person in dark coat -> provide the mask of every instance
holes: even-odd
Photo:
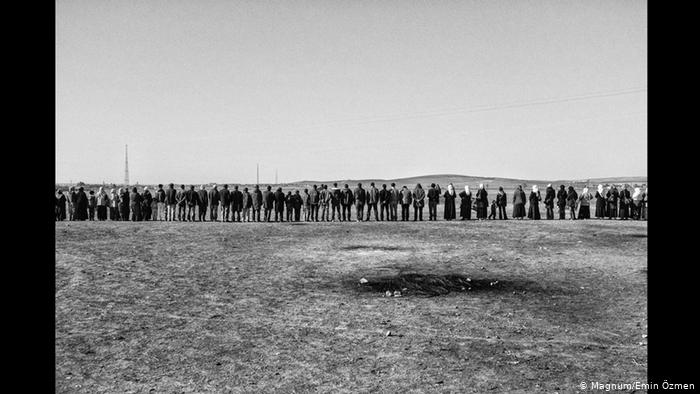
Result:
[[[206,221],[206,215],[208,204],[208,193],[206,189],[205,185],[200,185],[200,189],[197,191],[198,197],[198,203],[197,210],[198,214],[197,216],[199,221],[203,222]]]
[[[331,221],[335,221],[335,215],[337,211],[338,217],[338,221],[341,221],[341,204],[342,196],[341,190],[337,187],[337,183],[333,183],[333,187],[330,189],[330,193],[331,213],[332,211],[331,217]]]
[[[154,197],[156,204],[156,209],[153,214],[154,214],[154,220],[163,221],[165,218],[165,214],[166,200],[165,191],[162,184],[159,184],[156,192],[155,193]]]
[[[477,219],[481,220],[485,220],[487,218],[488,200],[488,194],[485,189],[483,184],[480,184],[475,198],[477,209]]]
[[[385,212],[386,214],[386,220],[390,220],[391,216],[390,212],[389,207],[391,196],[386,184],[382,184],[382,188],[379,192],[379,200],[380,220],[384,222]]]
[[[496,200],[492,200],[492,201],[490,209],[490,213],[488,217],[488,219],[492,219],[495,220],[496,218],[497,204]]]
[[[231,209],[232,221],[239,222],[241,221],[241,213],[243,206],[243,197],[242,192],[238,190],[239,186],[234,184],[234,190],[230,193],[231,203]]]
[[[226,183],[219,192],[219,201],[221,208],[221,222],[229,222],[230,203],[231,204],[230,192]]]
[[[554,189],[551,184],[548,184],[546,189],[544,203],[546,210],[546,220],[554,220],[554,202],[556,194]]]
[[[292,207],[294,214],[294,221],[298,223],[301,219],[301,212],[303,204],[303,199],[298,190],[294,190],[294,194],[291,195]]]
[[[609,219],[617,218],[617,211],[619,195],[617,188],[613,185],[614,186],[609,187],[606,194],[607,204],[607,214]]]
[[[167,190],[165,191],[166,199],[166,221],[174,221],[176,216],[177,198],[177,193],[174,188],[174,184],[170,183]]]
[[[151,206],[153,201],[153,197],[148,187],[144,187],[144,191],[142,195],[143,200],[142,204],[142,208],[141,212],[142,220],[146,221],[150,221],[152,213]]]
[[[405,186],[403,186],[401,192],[402,220],[403,221],[408,221],[410,218],[410,208],[412,201],[412,195],[410,190]]]
[[[284,222],[284,213],[286,198],[284,193],[281,187],[278,187],[274,194],[275,221],[275,222],[279,221]]]
[[[627,220],[630,216],[629,212],[632,201],[630,192],[626,183],[622,189],[619,193],[619,215],[621,220]]]
[[[349,189],[349,185],[345,184],[343,189],[341,191],[342,221],[351,221],[351,208],[354,202],[354,197],[353,192]]]
[[[263,194],[259,187],[259,185],[255,185],[254,189],[251,195],[252,199],[252,220],[256,222],[260,222],[260,211],[263,205]]]
[[[606,216],[606,210],[607,200],[605,192],[602,184],[598,184],[595,196],[596,204],[595,217],[599,219],[604,219]]]
[[[376,188],[374,182],[370,182],[370,187],[367,191],[366,196],[367,214],[366,221],[370,221],[371,213],[374,210],[375,221],[379,220],[377,205],[379,204],[379,189]]]
[[[88,203],[88,218],[90,221],[94,221],[95,217],[95,213],[97,205],[97,199],[95,195],[93,190],[89,190]]]
[[[513,212],[512,217],[521,220],[525,217],[525,208],[526,196],[523,190],[522,191],[522,186],[519,185],[514,192],[513,197]]]
[[[309,198],[310,218],[311,221],[318,222],[319,209],[320,199],[320,192],[317,185],[314,184],[309,194]]]
[[[294,198],[291,191],[288,191],[285,200],[286,213],[287,221],[291,223],[293,216],[293,211],[295,203]]]
[[[187,206],[185,185],[181,185],[179,190],[178,190],[176,195],[177,205],[177,217],[179,221],[186,221],[186,208]]]
[[[444,219],[448,221],[456,219],[456,208],[455,201],[457,197],[457,194],[454,189],[454,187],[451,182],[447,187],[447,190],[443,196],[444,198]]]
[[[499,189],[496,199],[498,211],[498,216],[499,220],[507,220],[506,208],[507,206],[507,196],[502,186]]]
[[[242,222],[251,222],[250,213],[253,203],[253,198],[251,193],[249,192],[247,187],[245,187],[242,193],[243,202],[242,207],[243,205],[242,213]]]
[[[572,220],[576,220],[576,211],[578,199],[578,195],[573,187],[574,186],[569,186],[567,194],[567,206],[569,207],[570,211],[570,219]]]
[[[208,193],[208,200],[209,220],[214,222],[218,220],[218,213],[220,200],[220,196],[218,187],[215,183]]]
[[[429,221],[433,221],[437,220],[437,207],[439,199],[439,192],[436,188],[435,183],[431,183],[431,187],[429,188],[427,193],[429,212]]]
[[[645,191],[642,193],[641,206],[641,216],[642,220],[648,220],[647,206],[648,192],[648,187],[645,187]]]
[[[88,210],[89,202],[88,197],[84,191],[84,187],[80,186],[76,195],[75,203],[76,207],[76,213],[75,211],[76,220],[83,221],[88,219]]]
[[[262,192],[262,201],[264,212],[264,220],[269,223],[271,219],[271,213],[274,208],[275,200],[275,194],[271,191],[271,187],[272,186],[268,185],[265,191]]]
[[[363,221],[364,211],[364,206],[366,202],[366,190],[362,188],[362,184],[358,182],[357,186],[353,192],[353,199],[355,204],[356,210],[356,221]]]
[[[461,200],[460,203],[460,220],[471,220],[472,202],[472,194],[470,190],[468,185],[465,185],[464,191],[460,192],[459,196]]]
[[[558,190],[557,195],[557,203],[559,215],[559,219],[561,220],[565,219],[566,208],[567,202],[567,193],[564,185],[560,185],[560,190]]]
[[[186,221],[194,221],[196,218],[196,209],[199,204],[199,195],[195,189],[194,185],[190,185],[189,189],[185,193],[185,198],[187,210],[186,213]]]
[[[389,190],[390,196],[389,203],[391,219],[393,221],[397,221],[398,217],[398,205],[401,201],[401,194],[399,190],[395,188],[395,183],[391,183],[391,189]]]
[[[67,200],[65,196],[62,191],[58,188],[56,198],[56,220],[61,221],[66,220],[66,212]]]
[[[325,222],[330,220],[329,212],[331,195],[326,184],[321,184],[321,189],[319,193],[319,203],[321,211],[321,220]]]
[[[530,205],[529,204],[528,218],[534,220],[540,220],[541,218],[539,208],[539,203],[541,200],[541,195],[538,189],[537,185],[533,185],[532,190],[529,197],[529,201]]]
[[[422,212],[425,204],[425,200],[426,194],[420,183],[418,183],[414,189],[412,194],[414,210],[414,221],[423,221],[422,216]]]
[[[119,188],[119,208],[120,216],[122,221],[128,221],[130,217],[130,194],[127,188]]]
[[[131,212],[130,221],[141,221],[141,209],[143,200],[142,196],[138,192],[137,188],[133,187],[131,192],[129,195],[130,210]]]

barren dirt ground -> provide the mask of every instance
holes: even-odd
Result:
[[[619,382],[645,381],[647,368],[646,330],[647,320],[647,223],[628,221],[509,221],[256,224],[250,223],[56,222],[56,392],[137,392],[505,392],[576,392],[580,381]],[[385,297],[386,291],[402,290],[402,297]]]

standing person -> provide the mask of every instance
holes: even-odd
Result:
[[[496,199],[498,210],[498,216],[499,220],[507,220],[506,208],[507,206],[507,196],[502,186],[500,186],[499,189]]]
[[[99,221],[103,221],[107,220],[107,211],[110,203],[109,196],[102,186],[98,188],[97,201],[97,218]]]
[[[604,219],[606,215],[606,210],[607,200],[604,189],[602,184],[598,184],[595,196],[596,202],[596,206],[595,217],[599,219]]]
[[[471,193],[468,185],[465,184],[464,191],[460,192],[459,196],[461,200],[460,203],[460,220],[471,220],[472,200],[472,193]]]
[[[546,210],[546,220],[554,220],[554,207],[555,191],[550,182],[547,186],[545,194],[545,198],[544,202]]]
[[[641,220],[641,203],[642,195],[641,188],[635,185],[634,191],[631,198],[632,200],[632,218],[636,220]]]
[[[427,193],[429,212],[429,221],[433,221],[437,220],[437,208],[439,197],[439,192],[436,188],[435,183],[431,183],[431,186]]]
[[[412,194],[414,210],[414,221],[418,220],[423,222],[422,216],[423,208],[424,208],[426,193],[419,182],[414,189]]]
[[[337,210],[338,217],[338,221],[341,221],[341,210],[340,206],[341,206],[342,194],[340,190],[337,186],[337,183],[333,183],[333,187],[331,189],[330,194],[330,198],[332,211],[331,220],[335,222],[335,215]]]
[[[402,220],[403,221],[408,221],[410,218],[410,208],[412,201],[412,195],[410,190],[405,186],[403,186],[401,192]]]
[[[62,221],[66,220],[66,213],[67,199],[65,195],[63,194],[62,190],[58,189],[57,192],[57,213],[56,211],[57,220]]]
[[[184,183],[177,192],[176,196],[177,204],[177,217],[179,221],[186,221],[186,207],[187,203],[186,198],[186,191]]]
[[[97,199],[95,195],[93,190],[89,190],[88,205],[88,217],[90,221],[94,221],[95,217],[95,211],[97,207]]]
[[[142,195],[143,202],[142,203],[142,211],[141,209],[142,220],[149,221],[151,218],[151,205],[153,200],[153,196],[147,186],[146,186]]]
[[[170,183],[166,192],[166,221],[174,221],[175,219],[177,203],[177,193],[174,188],[174,184]]]
[[[444,219],[448,221],[452,220],[456,218],[456,207],[455,202],[457,195],[454,189],[454,187],[451,182],[447,187],[447,190],[444,195]]]
[[[588,187],[584,187],[581,194],[578,199],[579,201],[579,207],[578,218],[579,220],[584,219],[590,219],[590,202],[594,197],[589,191]]]
[[[71,186],[69,189],[67,198],[68,212],[68,217],[69,221],[72,221],[76,220],[75,216],[77,192],[74,186]]]
[[[284,193],[281,187],[278,187],[274,194],[275,221],[275,222],[279,221],[284,222],[284,211],[286,198]]]
[[[110,190],[110,204],[109,208],[110,214],[110,220],[115,221],[119,220],[120,215],[119,214],[119,194],[116,193],[114,188],[113,188],[111,189]]]
[[[234,190],[230,193],[231,203],[231,217],[232,221],[237,222],[241,222],[241,213],[243,206],[243,196],[242,192],[238,190],[239,186],[234,184]]]
[[[541,196],[539,191],[537,185],[532,185],[532,191],[529,197],[529,202],[530,204],[528,214],[528,218],[534,220],[540,220],[541,218],[539,208],[539,201],[541,201]]]
[[[382,183],[382,188],[379,192],[380,216],[380,220],[384,222],[384,215],[386,211],[386,219],[387,221],[391,219],[391,216],[389,208],[391,197],[390,191],[386,189],[387,185]]]
[[[487,218],[488,200],[488,194],[485,189],[483,184],[480,184],[475,199],[477,207],[477,217],[479,220],[483,220]]]
[[[631,204],[631,195],[628,189],[629,185],[625,184],[619,194],[619,202],[620,220],[627,220],[631,214],[629,212]]]
[[[252,196],[249,192],[247,187],[245,187],[242,193],[242,197],[243,201],[242,206],[243,207],[242,212],[243,212],[242,217],[243,222],[251,222],[250,215],[250,211],[253,204],[253,200]]]
[[[223,189],[219,191],[219,201],[221,208],[221,222],[229,222],[230,203],[231,204],[230,192],[227,184],[223,185]]]
[[[310,201],[310,196],[308,190],[308,188],[305,188],[303,192],[300,196],[302,203],[301,205],[304,219],[305,223],[306,222],[310,221],[311,214]]]
[[[271,219],[271,213],[274,207],[275,201],[275,194],[271,191],[271,187],[272,186],[268,185],[265,191],[262,192],[263,203],[264,215],[264,220],[269,223]]]
[[[391,219],[389,219],[393,221],[397,221],[397,211],[398,205],[401,200],[401,193],[395,187],[395,183],[391,183],[390,196],[389,203]]]
[[[375,221],[379,221],[378,212],[377,206],[379,202],[379,189],[376,188],[374,182],[370,182],[370,187],[367,191],[366,196],[367,214],[366,221],[370,221],[371,214],[372,210],[374,211]]]
[[[648,192],[648,188],[645,188],[645,190],[642,195],[641,212],[641,216],[644,221],[648,220],[647,207]]]
[[[220,199],[220,195],[217,184],[214,184],[212,189],[209,190],[208,195],[209,216],[209,220],[213,222],[218,221],[218,214]]]
[[[130,217],[131,221],[141,221],[141,212],[142,196],[138,192],[137,188],[133,187],[131,192],[129,195],[130,208],[131,212],[131,216]]]
[[[189,189],[185,193],[186,206],[187,210],[186,211],[186,221],[194,221],[196,218],[196,208],[199,204],[199,195],[195,189],[194,185],[190,185]]]
[[[315,222],[318,222],[319,207],[320,199],[320,194],[318,188],[316,184],[314,184],[309,194],[310,219]]]
[[[291,197],[292,201],[292,207],[294,211],[294,221],[298,223],[301,219],[301,211],[304,204],[303,195],[302,197],[297,189]],[[305,211],[307,213],[310,211],[306,207]],[[308,196],[308,191],[306,195]],[[308,219],[305,220],[308,221]],[[308,197],[307,199],[308,202]]]
[[[569,186],[567,196],[567,204],[570,210],[570,219],[572,220],[576,220],[576,211],[578,199],[578,196],[573,187],[574,186]]]
[[[130,217],[130,193],[128,192],[128,188],[119,188],[119,199],[120,207],[119,205],[120,216],[122,221],[129,221]]]
[[[252,196],[252,219],[256,222],[260,222],[260,211],[263,204],[263,195],[260,190],[259,185],[256,184],[253,191]]]
[[[76,211],[75,215],[79,221],[83,221],[88,219],[88,211],[89,201],[82,185],[78,190],[76,198]]]
[[[614,185],[609,187],[606,194],[607,204],[607,211],[608,219],[617,218],[617,209],[619,194],[616,187]]]
[[[319,201],[321,209],[321,220],[325,222],[329,221],[329,208],[331,196],[329,191],[327,185],[323,184],[321,186],[321,190],[319,194]]]
[[[295,197],[293,196],[291,191],[288,191],[285,200],[286,211],[287,221],[291,223],[293,216],[295,203]]]
[[[200,188],[197,193],[198,195],[198,206],[197,210],[198,214],[198,221],[202,222],[206,221],[206,216],[207,208],[209,204],[209,196],[207,191],[205,185],[200,185]]]
[[[165,210],[166,202],[166,198],[164,189],[162,184],[159,184],[155,196],[156,203],[157,207],[156,214],[156,218],[159,222],[165,220],[166,216]]]
[[[355,203],[356,207],[356,221],[359,222],[363,220],[364,212],[364,206],[366,202],[366,190],[362,188],[362,184],[358,183],[354,191],[353,195],[353,199]]]
[[[354,202],[354,196],[352,192],[349,188],[349,184],[345,184],[343,189],[341,192],[342,217],[342,221],[351,221],[351,208]],[[346,215],[347,212],[347,217]]]
[[[521,185],[518,185],[514,192],[513,199],[513,212],[512,217],[521,220],[525,217],[525,208],[526,196],[523,190]]]
[[[157,216],[158,208],[157,202],[155,198],[152,198],[151,207],[151,219],[149,220],[155,221],[157,220]]]
[[[557,203],[559,215],[559,220],[564,220],[565,218],[567,198],[567,193],[564,185],[560,185],[560,189],[557,193]]]

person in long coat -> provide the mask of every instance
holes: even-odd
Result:
[[[559,215],[559,220],[564,220],[566,215],[567,197],[567,193],[564,185],[560,185],[560,189],[557,192],[557,203]]]
[[[414,189],[412,197],[413,197],[414,215],[414,221],[418,220],[423,222],[422,215],[423,209],[425,204],[425,200],[426,194],[420,183],[418,183]]]
[[[641,205],[642,195],[641,188],[635,185],[634,191],[631,198],[632,200],[631,208],[632,206],[631,214],[632,218],[636,220],[641,219]]]
[[[133,187],[131,192],[129,195],[129,200],[131,213],[130,217],[131,221],[141,221],[141,207],[143,199],[141,195],[138,191],[136,187]]]
[[[218,187],[215,183],[208,193],[208,200],[209,220],[215,222],[218,218],[218,213],[220,198]]]
[[[200,185],[200,188],[197,193],[199,198],[198,199],[198,209],[197,207],[198,215],[198,221],[206,221],[206,214],[208,203],[208,193],[204,185]]]
[[[142,195],[142,208],[141,212],[142,220],[148,221],[151,220],[152,209],[151,208],[153,200],[153,197],[148,187],[144,187],[144,191]]]
[[[259,185],[255,185],[252,195],[252,220],[256,222],[260,222],[260,210],[263,204],[263,195],[259,187]]]
[[[457,195],[454,190],[454,186],[450,183],[447,188],[447,190],[443,196],[444,198],[444,219],[448,221],[456,219],[456,207],[455,202]]]
[[[460,220],[471,220],[472,202],[472,194],[470,190],[468,185],[465,184],[464,191],[460,192],[459,196],[461,200],[460,203]]]
[[[569,188],[567,194],[567,206],[569,207],[570,211],[570,219],[572,220],[576,220],[576,211],[578,200],[578,195],[573,187],[574,186],[569,186]]]
[[[648,187],[647,189],[646,187],[644,193],[643,191],[642,204],[641,203],[642,210],[641,208],[642,213],[641,216],[643,220],[648,220],[647,211]]]
[[[284,222],[284,213],[286,197],[281,187],[278,187],[276,191],[274,192],[273,197],[275,213],[275,222],[280,221]]]
[[[247,187],[244,187],[242,194],[243,201],[242,222],[250,222],[251,220],[250,215],[250,211],[253,205],[253,195],[249,192]]]
[[[522,186],[519,185],[514,192],[513,199],[513,212],[512,217],[522,220],[526,216],[525,210],[526,196],[523,190],[522,191]]]
[[[76,210],[75,215],[77,220],[82,221],[88,219],[88,207],[89,203],[88,198],[82,186],[78,188],[75,202]]]
[[[291,191],[288,191],[285,200],[286,212],[287,222],[291,222],[293,217],[294,211],[294,207],[295,203],[294,198]]]
[[[539,220],[541,219],[539,207],[539,203],[541,200],[541,196],[539,191],[537,185],[533,185],[532,190],[529,197],[529,204],[528,218],[534,220]]]
[[[480,184],[475,197],[476,204],[477,210],[477,219],[481,220],[485,220],[488,215],[488,208],[489,204],[487,191],[485,189],[483,184]]]
[[[309,207],[310,211],[309,220],[316,222],[318,222],[319,209],[320,197],[320,191],[315,183],[309,193]],[[369,219],[369,210],[368,212],[368,221]],[[375,206],[375,213],[376,211],[376,204]]]
[[[427,193],[428,202],[429,210],[429,221],[433,221],[437,220],[437,207],[439,199],[439,193],[440,193],[436,187],[435,183],[432,183],[430,188]]]
[[[58,189],[56,199],[56,220],[61,221],[66,220],[66,211],[67,199],[65,195],[63,194],[62,190]]]
[[[271,213],[274,208],[275,200],[275,193],[271,191],[271,187],[272,186],[268,185],[265,191],[262,192],[262,197],[263,201],[262,204],[264,211],[264,220],[269,223],[271,219]]]
[[[130,195],[126,189],[120,188],[119,191],[119,208],[120,216],[121,220],[125,221],[129,220],[130,211],[129,207],[130,203]]]
[[[588,187],[584,187],[578,199],[579,204],[578,219],[590,219],[590,203],[593,198],[593,196],[589,191]]]
[[[507,196],[502,186],[500,186],[499,189],[496,199],[496,201],[498,209],[498,214],[499,220],[507,220],[506,208],[507,206]]]
[[[554,207],[555,191],[551,184],[548,184],[545,192],[545,196],[544,203],[546,210],[546,220],[554,220]]]
[[[294,221],[298,223],[301,219],[301,214],[302,208],[304,204],[304,199],[300,194],[298,190],[295,190],[293,195],[291,195],[292,206],[294,215]],[[305,212],[310,212],[307,208]],[[304,221],[309,221],[306,217]]]
[[[410,208],[412,201],[412,195],[410,190],[405,186],[403,186],[401,192],[401,200],[402,212],[401,216],[403,221],[408,221],[410,214]]]
[[[107,210],[110,203],[109,196],[102,186],[98,188],[97,199],[97,218],[99,221],[103,221],[107,219]]]
[[[608,219],[617,218],[617,210],[618,204],[619,194],[616,187],[612,186],[608,188],[606,195],[607,203],[607,213]]]
[[[604,189],[602,184],[599,184],[595,195],[596,205],[595,217],[599,219],[604,219],[606,216],[606,208],[607,202]]]
[[[626,183],[622,189],[619,193],[619,215],[621,220],[627,220],[630,215],[630,209],[632,200],[631,199],[631,195],[628,189],[628,185]]]
[[[221,222],[229,222],[229,217],[231,202],[231,195],[227,184],[223,185],[223,189],[219,191],[219,201],[221,208],[221,219],[220,217]]]
[[[115,221],[116,221],[120,220],[119,205],[119,195],[115,190],[113,187],[111,190],[110,188],[110,208],[109,206],[110,214],[110,220]]]

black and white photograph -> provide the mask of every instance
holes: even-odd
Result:
[[[55,0],[55,393],[584,393],[695,389],[694,382],[649,378],[648,249],[647,2],[627,0],[464,0],[294,0]]]

